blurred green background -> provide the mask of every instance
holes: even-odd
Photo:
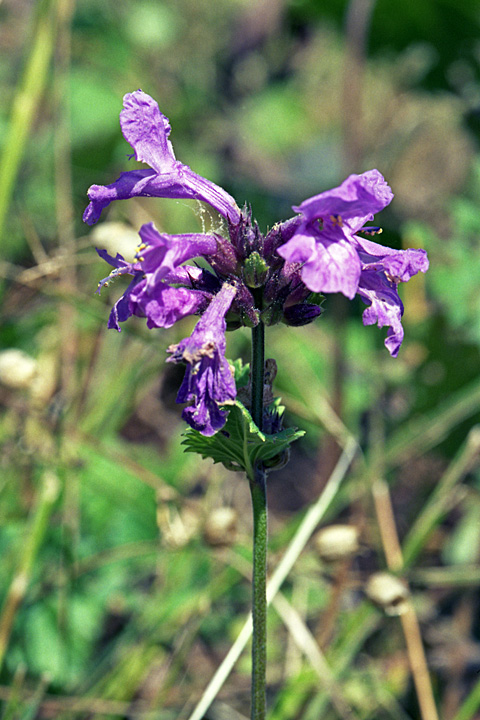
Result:
[[[176,157],[250,205],[263,230],[292,215],[291,206],[342,181],[349,173],[379,168],[396,195],[382,216],[382,242],[393,247],[425,247],[430,255],[430,271],[402,288],[406,340],[396,361],[383,348],[384,330],[361,325],[362,303],[327,297],[324,317],[303,330],[276,326],[267,332],[267,356],[278,360],[277,390],[287,406],[288,423],[307,429],[286,468],[270,475],[270,568],[274,570],[311,503],[317,500],[345,444],[355,437],[361,449],[320,524],[354,525],[360,533],[360,547],[340,561],[327,561],[312,538],[282,588],[282,602],[296,613],[293,629],[280,605],[270,610],[269,719],[351,718],[436,720],[432,696],[442,720],[480,718],[480,572],[479,373],[480,347],[480,10],[477,0],[328,0],[178,0],[170,2],[147,0],[4,0],[0,5],[0,297],[0,553],[0,718],[187,718],[236,637],[249,607],[251,534],[249,494],[244,478],[182,452],[180,410],[174,401],[182,373],[165,363],[165,348],[190,333],[192,318],[167,331],[148,331],[143,320],[132,318],[120,334],[105,329],[110,307],[123,290],[122,280],[94,296],[97,283],[108,272],[93,247],[131,252],[139,225],[152,220],[168,233],[193,232],[218,221],[194,202],[142,198],[112,205],[94,230],[81,223],[88,185],[112,182],[121,171],[136,166],[117,123],[123,95],[140,87],[155,98],[170,120]],[[371,574],[388,567],[410,586],[409,625],[365,597]],[[245,651],[205,717],[216,720],[249,714],[249,656]],[[416,626],[420,630],[431,679],[411,670]],[[229,337],[229,357],[249,357],[249,333],[241,330]],[[322,649],[334,678],[326,682],[314,660]],[[221,507],[231,508],[226,530],[218,528]],[[301,639],[305,630],[316,648],[312,655]]]

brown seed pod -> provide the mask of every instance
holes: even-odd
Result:
[[[369,599],[384,610],[387,615],[393,616],[397,616],[406,612],[409,593],[408,589],[400,579],[393,575],[387,572],[379,572],[372,575],[369,579],[365,588],[365,592]]]

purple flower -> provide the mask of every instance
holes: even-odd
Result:
[[[224,190],[212,182],[196,174],[187,166],[176,160],[169,136],[171,128],[168,120],[160,111],[156,102],[147,94],[139,90],[124,96],[124,108],[120,114],[120,125],[125,138],[133,148],[136,160],[148,164],[152,169],[140,169],[122,173],[114,183],[106,186],[92,185],[88,192],[90,202],[85,211],[83,218],[85,222],[91,225],[97,222],[103,209],[113,201],[140,196],[164,197],[182,199],[196,199],[206,202],[231,222],[236,223],[240,220],[240,212],[233,198]]]
[[[424,250],[393,250],[358,236],[358,232],[377,234],[381,229],[364,227],[365,222],[371,221],[375,213],[387,206],[393,198],[393,194],[381,174],[375,169],[359,175],[351,175],[338,187],[308,199],[293,209],[300,213],[301,221],[288,241],[277,249],[278,254],[290,263],[300,263],[302,281],[310,291],[324,293],[341,292],[351,300],[358,293],[369,306],[362,315],[365,326],[377,322],[379,327],[390,326],[385,343],[392,356],[397,356],[403,337],[401,322],[403,307],[397,291],[398,282],[407,281],[419,271],[424,272],[428,269],[428,260]]]
[[[183,361],[187,366],[184,379],[178,393],[177,403],[194,402],[189,407],[185,408],[182,414],[187,423],[206,436],[210,436],[222,428],[225,423],[228,412],[220,408],[221,405],[233,401],[236,396],[236,388],[232,371],[225,357],[226,342],[225,338],[226,326],[225,316],[231,305],[237,291],[233,285],[226,283],[214,298],[196,325],[191,336],[168,348],[168,352],[173,354],[167,361],[178,363]]]
[[[403,340],[402,316],[403,308],[396,285],[429,268],[424,250],[392,250],[363,237],[358,233],[377,234],[381,229],[364,225],[392,201],[393,193],[378,170],[350,176],[338,187],[310,198],[294,209],[298,215],[284,222],[275,224],[266,235],[262,234],[249,209],[239,210],[234,200],[225,190],[195,173],[176,159],[169,138],[171,125],[152,98],[139,90],[125,96],[120,122],[125,139],[132,145],[137,160],[148,164],[152,168],[124,172],[112,185],[91,187],[88,191],[90,202],[84,213],[85,223],[94,224],[111,201],[139,196],[197,199],[208,203],[227,220],[225,237],[215,234],[168,235],[157,231],[151,223],[142,227],[139,234],[141,239],[134,262],[128,264],[119,253],[115,258],[102,249],[97,252],[114,268],[109,276],[99,283],[99,290],[117,275],[129,274],[133,280],[111,310],[108,326],[120,330],[120,324],[132,315],[146,317],[148,327],[170,327],[178,320],[193,313],[201,316],[190,337],[169,348],[171,362],[186,364],[185,376],[177,397],[178,402],[191,404],[183,410],[184,420],[205,435],[212,435],[224,426],[228,413],[225,407],[236,398],[235,382],[225,355],[225,332],[243,325],[252,327],[261,322],[268,326],[281,322],[294,326],[310,323],[322,313],[320,293],[341,292],[351,300],[357,293],[367,305],[363,315],[363,323],[389,327],[385,343],[392,356],[396,356]],[[183,264],[195,258],[202,258],[211,268]]]
[[[170,327],[178,320],[188,315],[198,313],[205,309],[212,296],[211,289],[201,282],[202,271],[194,267],[179,267],[184,261],[210,253],[214,253],[218,247],[215,236],[198,234],[170,235],[159,233],[152,223],[142,226],[139,233],[141,242],[137,249],[136,262],[128,263],[118,254],[114,259],[104,250],[97,251],[101,257],[115,267],[112,273],[99,283],[99,290],[113,278],[126,273],[135,276],[123,295],[115,304],[110,315],[108,327],[120,330],[119,322],[123,322],[132,315],[147,317],[147,327]],[[184,285],[175,288],[172,283]]]

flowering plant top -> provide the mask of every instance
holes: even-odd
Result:
[[[240,210],[232,196],[176,159],[170,140],[170,124],[151,97],[139,90],[125,96],[120,122],[125,139],[133,146],[135,158],[151,167],[122,173],[114,183],[106,186],[93,185],[88,192],[90,202],[84,213],[84,221],[93,225],[110,202],[141,196],[196,199],[207,203],[226,220],[226,233],[169,235],[158,231],[151,222],[140,229],[140,241],[134,263],[127,263],[120,254],[114,258],[102,250],[97,251],[114,269],[99,285],[99,290],[116,275],[129,274],[133,280],[111,310],[108,326],[117,329],[131,314],[146,318],[148,327],[169,327],[188,314],[201,316],[190,337],[169,348],[170,362],[186,364],[186,374],[176,400],[191,403],[182,413],[188,424],[205,436],[212,436],[225,426],[229,407],[239,402],[232,370],[225,357],[225,331],[242,326],[272,325],[281,322],[294,327],[310,323],[322,313],[320,294],[340,292],[351,299],[358,294],[367,306],[363,314],[363,323],[388,327],[385,344],[391,355],[396,358],[403,339],[402,317],[403,307],[396,287],[429,267],[425,250],[394,250],[363,237],[381,232],[379,228],[365,225],[393,199],[393,193],[377,169],[349,177],[338,187],[310,198],[293,208],[296,214],[263,235],[247,209]],[[183,263],[202,257],[211,269]]]

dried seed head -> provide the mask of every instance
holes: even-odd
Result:
[[[167,547],[174,548],[178,548],[186,546],[197,533],[200,520],[199,508],[193,503],[186,503],[178,510],[172,503],[158,504],[157,511],[157,524],[160,530],[162,537],[162,541]]]
[[[227,507],[220,507],[211,511],[205,521],[204,528],[204,538],[206,543],[212,546],[230,546],[235,542],[237,533],[237,523],[238,517],[237,513],[233,508]]]
[[[0,382],[7,387],[14,390],[29,388],[34,380],[37,370],[37,361],[21,350],[13,348],[0,352]]]
[[[332,562],[350,557],[358,552],[359,544],[359,533],[358,528],[348,525],[343,525],[339,524],[326,527],[317,532],[314,538],[315,547],[321,559],[326,562]]]
[[[407,606],[407,600],[409,596],[409,592],[407,588],[399,578],[386,572],[379,572],[372,575],[369,579],[366,586],[365,591],[370,600],[383,609],[387,615],[396,616],[405,613]]]

